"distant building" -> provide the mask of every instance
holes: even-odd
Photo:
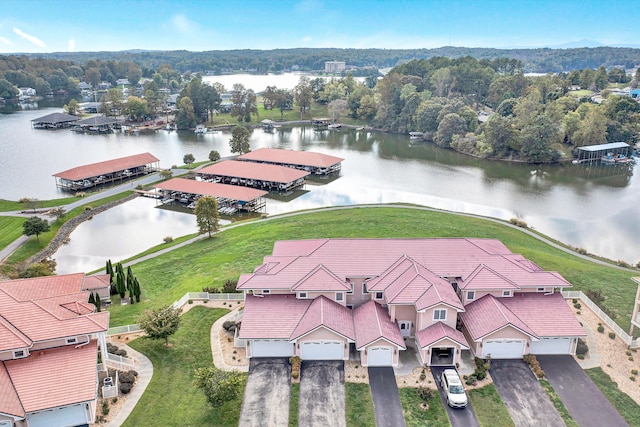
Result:
[[[111,88],[112,86],[110,82],[100,82],[98,85],[98,90],[107,90]]]
[[[325,67],[324,71],[327,73],[339,73],[344,71],[346,67],[346,63],[345,62],[337,61],[328,61],[326,62],[325,63]]]
[[[124,78],[122,79],[120,79],[116,80],[116,83],[118,86],[123,85],[129,85],[131,84],[128,79]]]
[[[634,89],[629,92],[629,96],[634,99],[640,99],[640,89]]]
[[[78,84],[78,89],[83,90],[88,90],[92,89],[92,85],[84,81],[83,81]]]

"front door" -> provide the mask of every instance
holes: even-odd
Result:
[[[398,321],[398,323],[401,333],[403,337],[409,337],[410,335],[412,322],[408,321]]]

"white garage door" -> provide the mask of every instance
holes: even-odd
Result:
[[[490,340],[483,343],[483,357],[491,356],[491,358],[498,359],[522,358],[524,351],[524,340]]]
[[[393,362],[393,349],[390,347],[381,346],[383,347],[374,347],[367,350],[367,362],[368,366],[392,366]]]
[[[549,355],[571,354],[572,338],[541,338],[541,341],[531,341],[531,354]]]
[[[309,342],[304,342],[300,343],[301,355],[302,360],[344,360],[344,343],[332,341],[311,341]]]
[[[29,426],[32,427],[69,426],[83,425],[87,423],[85,408],[85,404],[81,404],[63,408],[33,413],[27,417]]]
[[[289,357],[293,355],[293,345],[286,340],[251,340],[252,352],[252,357]]]

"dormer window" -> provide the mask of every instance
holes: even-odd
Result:
[[[25,350],[17,350],[13,352],[13,357],[16,358],[23,358],[27,356]]]
[[[433,313],[433,320],[446,320],[446,316],[447,310],[445,309],[435,309]]]
[[[298,294],[298,298],[301,299],[306,299],[307,297],[307,292],[299,292]]]
[[[502,296],[505,297],[511,297],[512,295],[512,291],[508,290],[504,290],[502,293]]]
[[[74,344],[78,342],[77,339],[78,338],[67,338],[66,341],[67,344]]]
[[[383,299],[383,292],[376,292],[375,295],[375,299],[379,300]]]
[[[335,301],[343,301],[344,299],[344,293],[340,292],[336,292],[335,297]]]
[[[475,298],[475,291],[468,291],[467,294],[467,300],[474,300]]]

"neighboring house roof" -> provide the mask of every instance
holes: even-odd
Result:
[[[510,280],[501,275],[494,270],[484,264],[480,264],[471,274],[460,282],[460,286],[462,289],[483,290],[487,290],[520,289],[517,285]]]
[[[457,343],[461,346],[462,349],[468,349],[469,347],[467,341],[462,332],[452,328],[443,322],[436,322],[428,327],[417,332],[416,333],[416,339],[420,349],[433,345],[444,339],[448,339]]]
[[[586,334],[583,328],[564,298],[560,293],[555,293],[550,295],[546,295],[542,293],[516,293],[513,297],[500,299],[501,303],[522,320],[540,337],[550,337],[585,336]]]
[[[402,335],[397,324],[391,321],[388,313],[384,308],[374,301],[370,301],[353,310],[353,316],[355,328],[356,343],[356,347],[359,351],[366,346],[378,340],[383,339],[397,346],[402,349],[406,349]]]
[[[317,267],[306,275],[291,288],[292,290],[297,292],[302,291],[346,291],[350,290],[350,285],[336,276],[322,265],[318,265]]]
[[[355,336],[352,310],[333,301],[323,296],[314,299],[291,335],[290,340],[296,340],[321,327],[326,328],[342,336],[350,341],[355,341]]]
[[[79,117],[72,115],[61,113],[52,113],[32,120],[30,121],[37,123],[54,124],[74,122],[79,120]]]
[[[537,334],[521,319],[504,305],[501,301],[509,298],[497,298],[490,294],[488,294],[469,304],[465,307],[466,311],[460,314],[462,321],[473,339],[478,341],[495,332],[506,327],[510,326],[519,330],[523,333],[532,337],[538,338]]]
[[[83,287],[82,285],[82,290],[95,290],[99,289],[110,288],[110,274],[98,274],[96,275],[88,276],[84,278]]]
[[[1,363],[5,366],[0,367],[0,383],[2,383],[3,368],[5,368],[12,385],[15,389],[24,410],[22,414],[14,414],[22,416],[26,413],[48,409],[66,405],[94,400],[96,396],[96,390],[97,372],[96,367],[97,341],[94,340],[83,346],[67,346],[41,351],[36,351],[26,358],[10,360]],[[16,405],[13,399],[9,404],[15,412]],[[0,399],[0,409],[4,404],[4,399]]]
[[[95,126],[108,125],[122,122],[123,120],[102,116],[94,116],[88,118],[77,121],[76,125],[83,126]]]
[[[243,317],[239,335],[240,339],[289,339],[295,329],[312,301],[313,300],[306,300],[296,299],[295,295],[269,295],[262,297],[247,295],[243,312]]]
[[[0,282],[0,291],[3,291],[18,301],[29,301],[45,297],[52,297],[77,293],[81,291],[85,275],[82,273],[74,273],[76,274],[57,275],[13,280]]]
[[[0,362],[0,413],[2,413],[20,417],[24,417],[25,412],[16,391],[11,382],[11,379],[4,363]]]

